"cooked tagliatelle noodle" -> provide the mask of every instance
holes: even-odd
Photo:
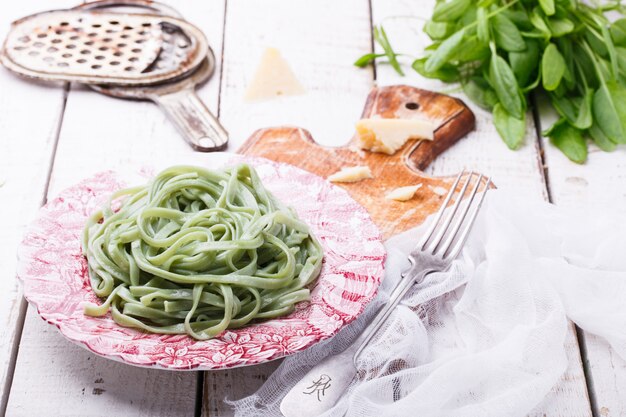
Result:
[[[110,309],[113,319],[120,325],[163,334],[186,334],[201,340],[216,336],[226,329],[244,326],[252,320],[278,317],[291,312],[297,302],[309,299],[309,290],[305,287],[319,275],[323,254],[320,244],[292,209],[283,204],[264,188],[257,173],[250,166],[244,164],[222,170],[211,170],[188,166],[172,167],[161,172],[146,186],[124,189],[113,194],[107,205],[90,217],[84,230],[83,250],[88,262],[91,285],[96,295],[105,301],[100,305],[89,303],[84,307],[85,315],[104,316]]]

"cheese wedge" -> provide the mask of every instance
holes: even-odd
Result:
[[[435,124],[426,120],[410,119],[393,119],[371,118],[369,119],[361,119],[356,124],[358,139],[357,143],[360,148],[374,152],[393,154],[398,150],[410,139],[425,139],[432,140],[434,137]]]
[[[400,187],[393,190],[384,197],[389,200],[402,201],[407,201],[413,198],[417,190],[422,187],[422,184],[416,184],[418,185],[410,186]]]
[[[267,100],[282,96],[286,96],[303,94],[305,90],[294,74],[286,60],[282,57],[278,49],[274,48],[266,48],[252,80],[247,89],[244,100],[251,101]]]
[[[347,183],[357,182],[369,178],[373,178],[372,172],[369,167],[365,166],[356,166],[352,167],[345,167],[336,173],[330,175],[327,179],[332,182],[336,182]]]

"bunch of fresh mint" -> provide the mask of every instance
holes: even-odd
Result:
[[[543,133],[572,161],[583,164],[587,157],[587,138],[593,140],[599,148],[609,151],[626,142],[626,18],[611,22],[606,16],[608,12],[623,16],[624,9],[619,1],[606,2],[602,5],[592,5],[575,0],[439,0],[432,17],[423,29],[434,42],[425,49],[424,56],[415,60],[411,67],[423,76],[450,82],[460,82],[466,95],[477,104],[493,112],[494,123],[500,135],[509,148],[516,149],[522,145],[526,130],[526,112],[529,93],[543,89],[561,118]],[[402,70],[383,28],[377,27],[374,34],[376,40],[383,48],[385,54],[366,54],[354,64],[363,67],[377,58],[387,57],[391,65],[402,75]]]

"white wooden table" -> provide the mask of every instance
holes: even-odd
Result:
[[[74,85],[46,86],[25,82],[0,68],[0,184],[0,218],[4,220],[0,240],[0,411],[9,416],[232,416],[223,399],[240,397],[258,388],[278,364],[207,373],[145,370],[102,359],[66,341],[55,328],[44,323],[23,299],[14,278],[16,246],[26,225],[47,199],[78,180],[98,171],[134,164],[145,164],[192,152],[154,104],[111,99]],[[257,128],[283,124],[299,125],[310,130],[319,143],[337,146],[349,140],[369,89],[374,85],[405,83],[448,92],[451,87],[412,75],[401,79],[385,64],[361,70],[351,64],[359,56],[372,50],[371,25],[385,20],[390,37],[399,51],[413,52],[416,47],[410,34],[420,28],[419,22],[397,16],[428,15],[435,0],[230,0],[191,1],[173,0],[168,2],[206,33],[219,61],[215,77],[199,91],[209,107],[219,116],[231,135],[229,151],[234,151]],[[536,133],[535,125],[530,124],[523,149],[511,153],[496,135],[488,114],[475,108],[479,128],[436,160],[427,170],[431,175],[452,174],[465,167],[491,175],[499,186],[530,196],[539,196],[561,206],[582,206],[599,213],[607,206],[626,206],[626,148],[607,154],[592,148],[586,166],[573,165]],[[567,342],[569,369],[552,392],[534,411],[531,416],[626,416],[626,363],[614,354],[605,342],[572,327]],[[305,96],[254,104],[244,103],[243,95],[264,47],[273,45],[281,50],[308,91]],[[0,33],[5,33],[11,21],[24,15],[54,7],[72,7],[73,0],[19,0],[0,4]],[[533,113],[537,124],[554,117],[547,112]]]

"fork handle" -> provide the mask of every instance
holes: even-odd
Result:
[[[340,353],[328,356],[308,371],[306,375],[297,382],[282,399],[280,405],[281,414],[286,417],[313,417],[324,413],[334,406],[345,392],[354,378],[356,371],[356,360],[359,354],[386,320],[395,307],[414,284],[433,270],[420,270],[414,265],[404,275],[395,288],[387,305],[381,308],[373,320],[368,326],[352,344]]]
[[[391,295],[389,301],[377,314],[370,324],[361,335],[358,340],[359,346],[353,357],[354,364],[357,365],[357,360],[359,356],[378,331],[387,320],[397,306],[416,282],[420,282],[428,273],[435,272],[435,269],[420,269],[415,265],[409,269],[405,276],[398,284]]]

